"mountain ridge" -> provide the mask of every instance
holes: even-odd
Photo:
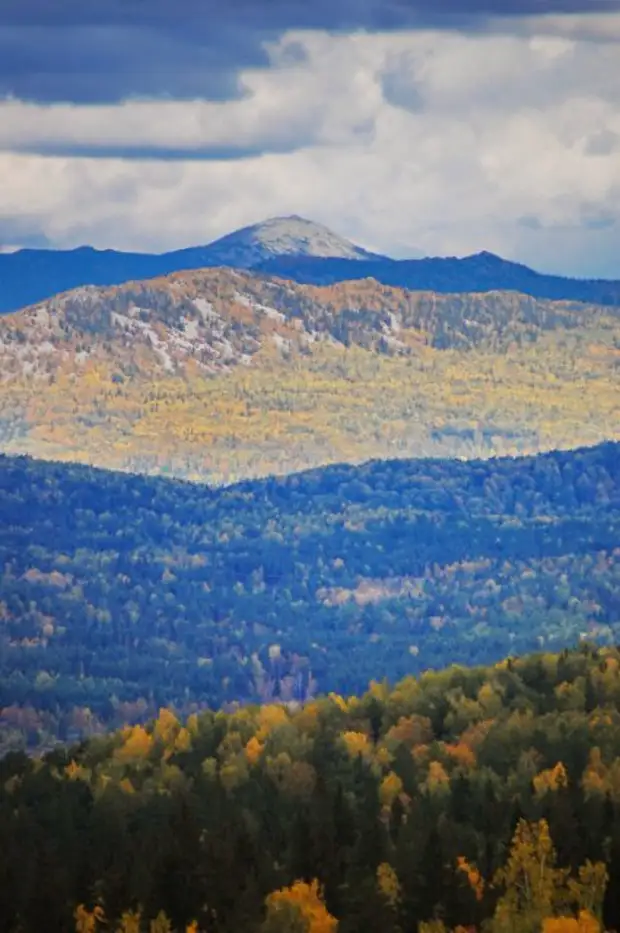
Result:
[[[0,318],[0,356],[3,360],[0,382],[7,381],[26,344],[33,353],[50,353],[49,340],[93,337],[95,349],[98,340],[119,338],[125,329],[132,333],[132,350],[141,342],[155,348],[165,336],[151,330],[157,323],[169,329],[168,338],[174,340],[174,331],[186,332],[183,340],[184,359],[200,359],[201,349],[209,350],[199,339],[199,329],[208,322],[232,325],[236,336],[254,341],[258,350],[261,336],[269,335],[280,347],[283,339],[300,350],[319,340],[330,340],[344,347],[356,345],[386,354],[407,353],[424,344],[439,350],[466,350],[482,345],[498,350],[557,328],[577,329],[598,320],[620,317],[616,310],[580,302],[537,300],[521,293],[494,291],[454,295],[384,286],[375,279],[357,279],[325,285],[307,285],[232,267],[202,268],[114,286],[83,285]],[[232,362],[248,362],[239,346],[229,357]],[[114,354],[121,365],[123,360],[117,344]],[[87,358],[78,352],[78,363]],[[28,369],[26,375],[37,375]]]
[[[510,291],[452,295],[387,287],[370,278],[316,287],[236,269],[212,268],[106,287],[85,286],[0,318],[0,446],[3,450],[149,473],[161,471],[214,482],[300,469],[342,460],[357,462],[377,456],[466,456],[535,452],[619,436],[617,372],[620,367],[620,310],[570,301],[547,301]]]
[[[451,663],[487,663],[509,653],[568,647],[585,634],[603,645],[617,643],[618,549],[620,522],[620,444],[605,444],[529,457],[463,462],[441,459],[379,460],[356,466],[344,463],[283,477],[269,477],[220,489],[171,480],[0,455],[0,579],[3,595],[0,617],[0,750],[6,725],[1,708],[22,705],[62,730],[75,727],[77,707],[86,707],[98,721],[108,723],[139,700],[136,712],[171,704],[188,713],[201,704],[302,700],[334,690],[349,696],[371,680],[392,679]]]
[[[126,252],[82,246],[71,250],[26,249],[0,255],[0,313],[19,309],[82,285],[110,286],[187,270],[228,265],[295,280],[302,284],[332,284],[337,281],[372,278],[384,284],[419,290],[435,290],[443,293],[500,290],[515,290],[540,298],[574,300],[620,307],[620,280],[574,279],[537,272],[524,265],[506,260],[486,251],[461,258],[395,259],[370,252],[333,233],[322,225],[293,215],[268,220],[241,229],[203,246],[190,247],[158,254]]]

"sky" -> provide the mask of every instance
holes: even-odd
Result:
[[[158,252],[208,242],[239,227],[273,216],[297,214],[322,223],[367,248],[394,256],[464,255],[485,249],[545,271],[620,279],[620,0],[237,0],[0,0],[0,248],[93,246]]]

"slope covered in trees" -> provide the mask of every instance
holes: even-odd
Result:
[[[512,292],[448,295],[386,287],[373,280],[339,283],[326,287],[306,286],[228,269],[210,269],[112,288],[83,288],[0,319],[0,449],[8,452],[220,483],[336,462],[395,456],[479,456],[527,453],[620,438],[620,310],[570,301],[547,301]]]
[[[204,704],[216,707],[237,701],[302,700],[324,691],[361,692],[372,678],[395,680],[409,673],[454,662],[478,663],[542,647],[554,650],[586,636],[607,644],[618,641],[620,597],[620,449],[613,444],[528,458],[484,461],[377,461],[358,467],[341,465],[289,477],[247,482],[221,490],[179,482],[13,458],[0,458],[0,718],[3,750],[27,742],[34,747],[102,730],[103,726],[142,721],[165,705],[186,713]]]
[[[538,654],[475,668],[454,667],[404,679],[392,691],[376,683],[361,697],[329,696],[292,709],[275,703],[224,713],[204,712],[182,721],[165,708],[145,727],[129,727],[35,761],[15,752],[0,762],[0,922],[5,933],[104,933],[183,933],[358,933],[361,929],[398,933],[480,930],[486,933],[598,933],[620,923],[620,652],[583,645],[578,651]]]

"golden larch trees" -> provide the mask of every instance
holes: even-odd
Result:
[[[328,911],[324,903],[321,890],[316,879],[309,884],[303,881],[297,881],[290,886],[271,893],[266,899],[267,916],[266,922],[273,921],[279,911],[285,911],[289,908],[294,907],[304,921],[307,933],[336,933],[338,922]]]

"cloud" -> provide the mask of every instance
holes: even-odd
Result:
[[[0,102],[0,149],[47,155],[69,155],[99,157],[183,159],[188,158],[220,159],[242,158],[267,152],[288,152],[312,143],[316,137],[315,128],[321,116],[318,106],[311,112],[295,112],[284,84],[279,94],[276,81],[267,96],[258,87],[252,95],[227,104],[202,101],[129,101],[114,105],[91,106],[68,104],[41,105],[14,100]]]
[[[595,34],[603,27],[597,13],[620,9],[620,0],[441,0],[283,0],[174,0],[152,0],[132,3],[122,0],[88,3],[78,0],[3,0],[0,9],[0,95],[43,102],[110,103],[133,97],[229,99],[239,95],[238,76],[243,69],[269,66],[264,44],[294,30],[322,30],[331,32],[376,31],[428,28],[483,30],[513,30],[515,17],[527,27],[527,17],[544,18],[547,30],[557,29],[558,16],[563,13],[563,28],[578,32],[586,27]],[[581,23],[583,12],[589,13],[586,25]],[[572,26],[565,15],[574,14]]]
[[[60,18],[52,24],[3,25],[0,11],[0,95],[41,102],[112,103],[131,97],[149,97],[183,99],[198,97],[215,100],[239,97],[238,73],[241,68],[269,64],[262,45],[263,37],[221,21],[216,29],[205,34],[203,26],[193,33],[189,24],[186,30],[164,29],[137,23],[62,23]]]
[[[12,252],[19,248],[25,248],[40,249],[52,246],[50,240],[37,228],[42,219],[17,215],[15,216],[0,216],[0,252]]]
[[[311,145],[334,144],[373,133],[373,118],[382,101],[381,92],[374,78],[374,69],[381,65],[381,47],[361,36],[352,39],[353,45],[322,33],[295,33],[265,47],[271,69],[248,69],[238,77],[243,94],[233,101],[183,100],[130,100],[101,106],[67,103],[43,104],[13,99],[0,102],[0,150],[37,154],[137,158],[194,158],[217,159],[246,158],[253,155],[292,152]],[[352,76],[348,70],[350,62],[357,72]],[[356,49],[363,52],[364,60],[358,58]]]
[[[0,218],[21,218],[21,230],[6,233],[6,244],[42,237],[55,244],[162,250],[200,243],[267,216],[295,213],[317,219],[368,248],[397,255],[466,254],[483,248],[542,268],[566,273],[620,277],[620,16],[569,18],[555,16],[512,20],[509,28],[466,30],[428,28],[358,32],[293,29],[264,42],[264,66],[243,68],[237,75],[237,96],[231,100],[124,100],[115,104],[48,104],[9,99],[0,107]]]
[[[594,155],[607,156],[616,152],[620,155],[620,133],[608,129],[604,129],[593,133],[587,140],[586,145],[586,150],[589,155]]]
[[[97,157],[229,160],[271,153],[292,153],[307,147],[370,142],[377,130],[378,122],[394,106],[425,119],[427,128],[439,120],[460,121],[467,113],[468,127],[483,135],[494,120],[514,116],[531,122],[541,114],[565,115],[557,127],[566,145],[572,145],[586,130],[588,154],[610,155],[615,149],[617,107],[620,101],[620,51],[613,37],[616,26],[620,36],[620,17],[608,18],[608,38],[595,42],[548,34],[546,20],[541,34],[462,33],[429,29],[391,33],[332,35],[320,31],[288,33],[264,46],[269,68],[249,68],[238,76],[239,95],[233,100],[131,100],[99,106],[68,103],[42,104],[13,99],[0,102],[0,148],[16,152]]]

